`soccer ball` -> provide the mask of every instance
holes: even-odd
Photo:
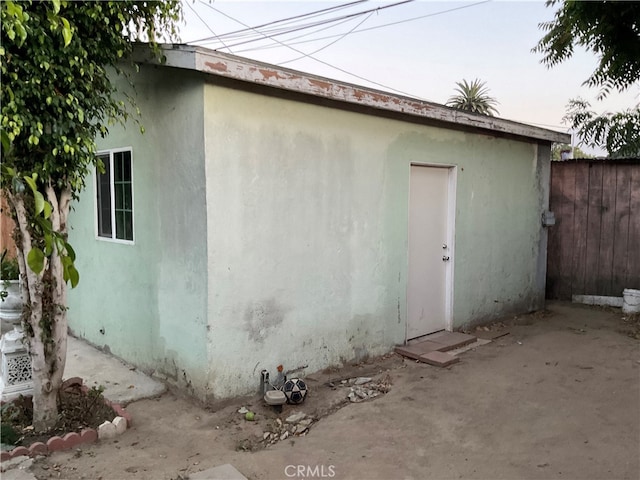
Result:
[[[291,378],[284,383],[283,390],[287,398],[287,402],[291,404],[299,404],[303,402],[306,396],[307,392],[307,387],[305,383],[302,379],[296,378]]]

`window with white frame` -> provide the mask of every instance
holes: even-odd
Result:
[[[96,168],[96,203],[97,225],[97,237],[125,241],[133,241],[133,193],[132,170],[132,153],[130,149],[125,150],[115,150],[99,153],[98,157],[104,166],[104,172],[100,172],[100,168]]]

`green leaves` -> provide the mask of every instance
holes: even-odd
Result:
[[[34,273],[40,274],[45,267],[46,258],[51,258],[55,251],[60,259],[63,272],[63,278],[65,282],[70,282],[73,289],[79,283],[79,274],[74,264],[76,257],[75,251],[66,240],[66,236],[54,229],[51,219],[53,208],[51,204],[38,189],[38,175],[34,173],[30,176],[22,176],[23,180],[29,187],[33,196],[34,204],[34,221],[32,228],[34,236],[42,240],[43,249],[35,245],[27,254],[27,264]],[[15,174],[15,170],[6,167],[7,174]]]
[[[66,47],[70,44],[72,37],[72,30],[70,25],[67,19],[63,17],[60,19],[62,24],[62,29],[61,29],[64,40],[64,46]]]
[[[598,147],[605,147],[610,157],[619,158],[640,156],[640,104],[620,112],[598,114],[590,109],[591,105],[580,97],[569,101],[563,122],[568,123],[581,139],[580,143],[585,144],[593,148]]]
[[[122,62],[128,62],[135,41],[148,39],[152,44],[160,39],[176,39],[176,21],[180,18],[181,2],[177,0],[158,2],[122,1],[4,0],[0,2],[0,91],[0,132],[2,176],[0,184],[4,190],[29,200],[26,221],[32,237],[31,249],[26,254],[29,269],[40,274],[56,256],[60,257],[64,280],[75,286],[80,279],[75,266],[75,253],[66,240],[66,231],[54,231],[56,201],[49,201],[46,191],[69,192],[72,198],[77,198],[91,167],[97,163],[95,138],[106,135],[110,120],[125,124],[130,107],[135,106],[134,100],[125,94],[117,95],[114,77],[124,72]]]
[[[470,82],[464,79],[460,82],[456,82],[456,90],[457,94],[449,98],[445,105],[449,106],[456,109],[492,116],[499,113],[494,105],[498,104],[497,100],[489,95],[489,90],[485,82],[476,79]]]
[[[40,249],[34,246],[27,255],[27,264],[32,271],[37,274],[40,274],[44,268],[45,257],[44,252]]]
[[[576,46],[580,46],[594,53],[599,62],[593,73],[584,83],[589,86],[602,88],[600,97],[606,96],[611,89],[624,90],[635,84],[640,78],[640,38],[638,29],[640,24],[640,2],[614,2],[596,1],[590,2],[549,0],[546,6],[560,5],[552,21],[543,23],[538,26],[546,33],[532,51],[543,54],[542,62],[550,68],[572,57]]]

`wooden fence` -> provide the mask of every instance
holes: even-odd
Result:
[[[640,159],[632,160],[573,160],[551,163],[550,210],[555,213],[556,225],[549,227],[547,267],[547,298],[570,300],[572,295],[588,295],[621,296],[624,288],[640,289]]]
[[[6,199],[2,196],[0,196],[0,252],[4,251],[4,248],[8,250],[10,256],[15,256],[15,243],[12,236],[14,227],[14,223],[8,215],[8,207]]]

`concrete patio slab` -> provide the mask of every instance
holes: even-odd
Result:
[[[89,388],[101,385],[105,387],[104,395],[109,401],[125,404],[142,399],[158,396],[166,390],[166,386],[162,383],[137,370],[119,359],[98,349],[84,341],[69,335],[68,340],[67,357],[64,378],[81,377]]]

